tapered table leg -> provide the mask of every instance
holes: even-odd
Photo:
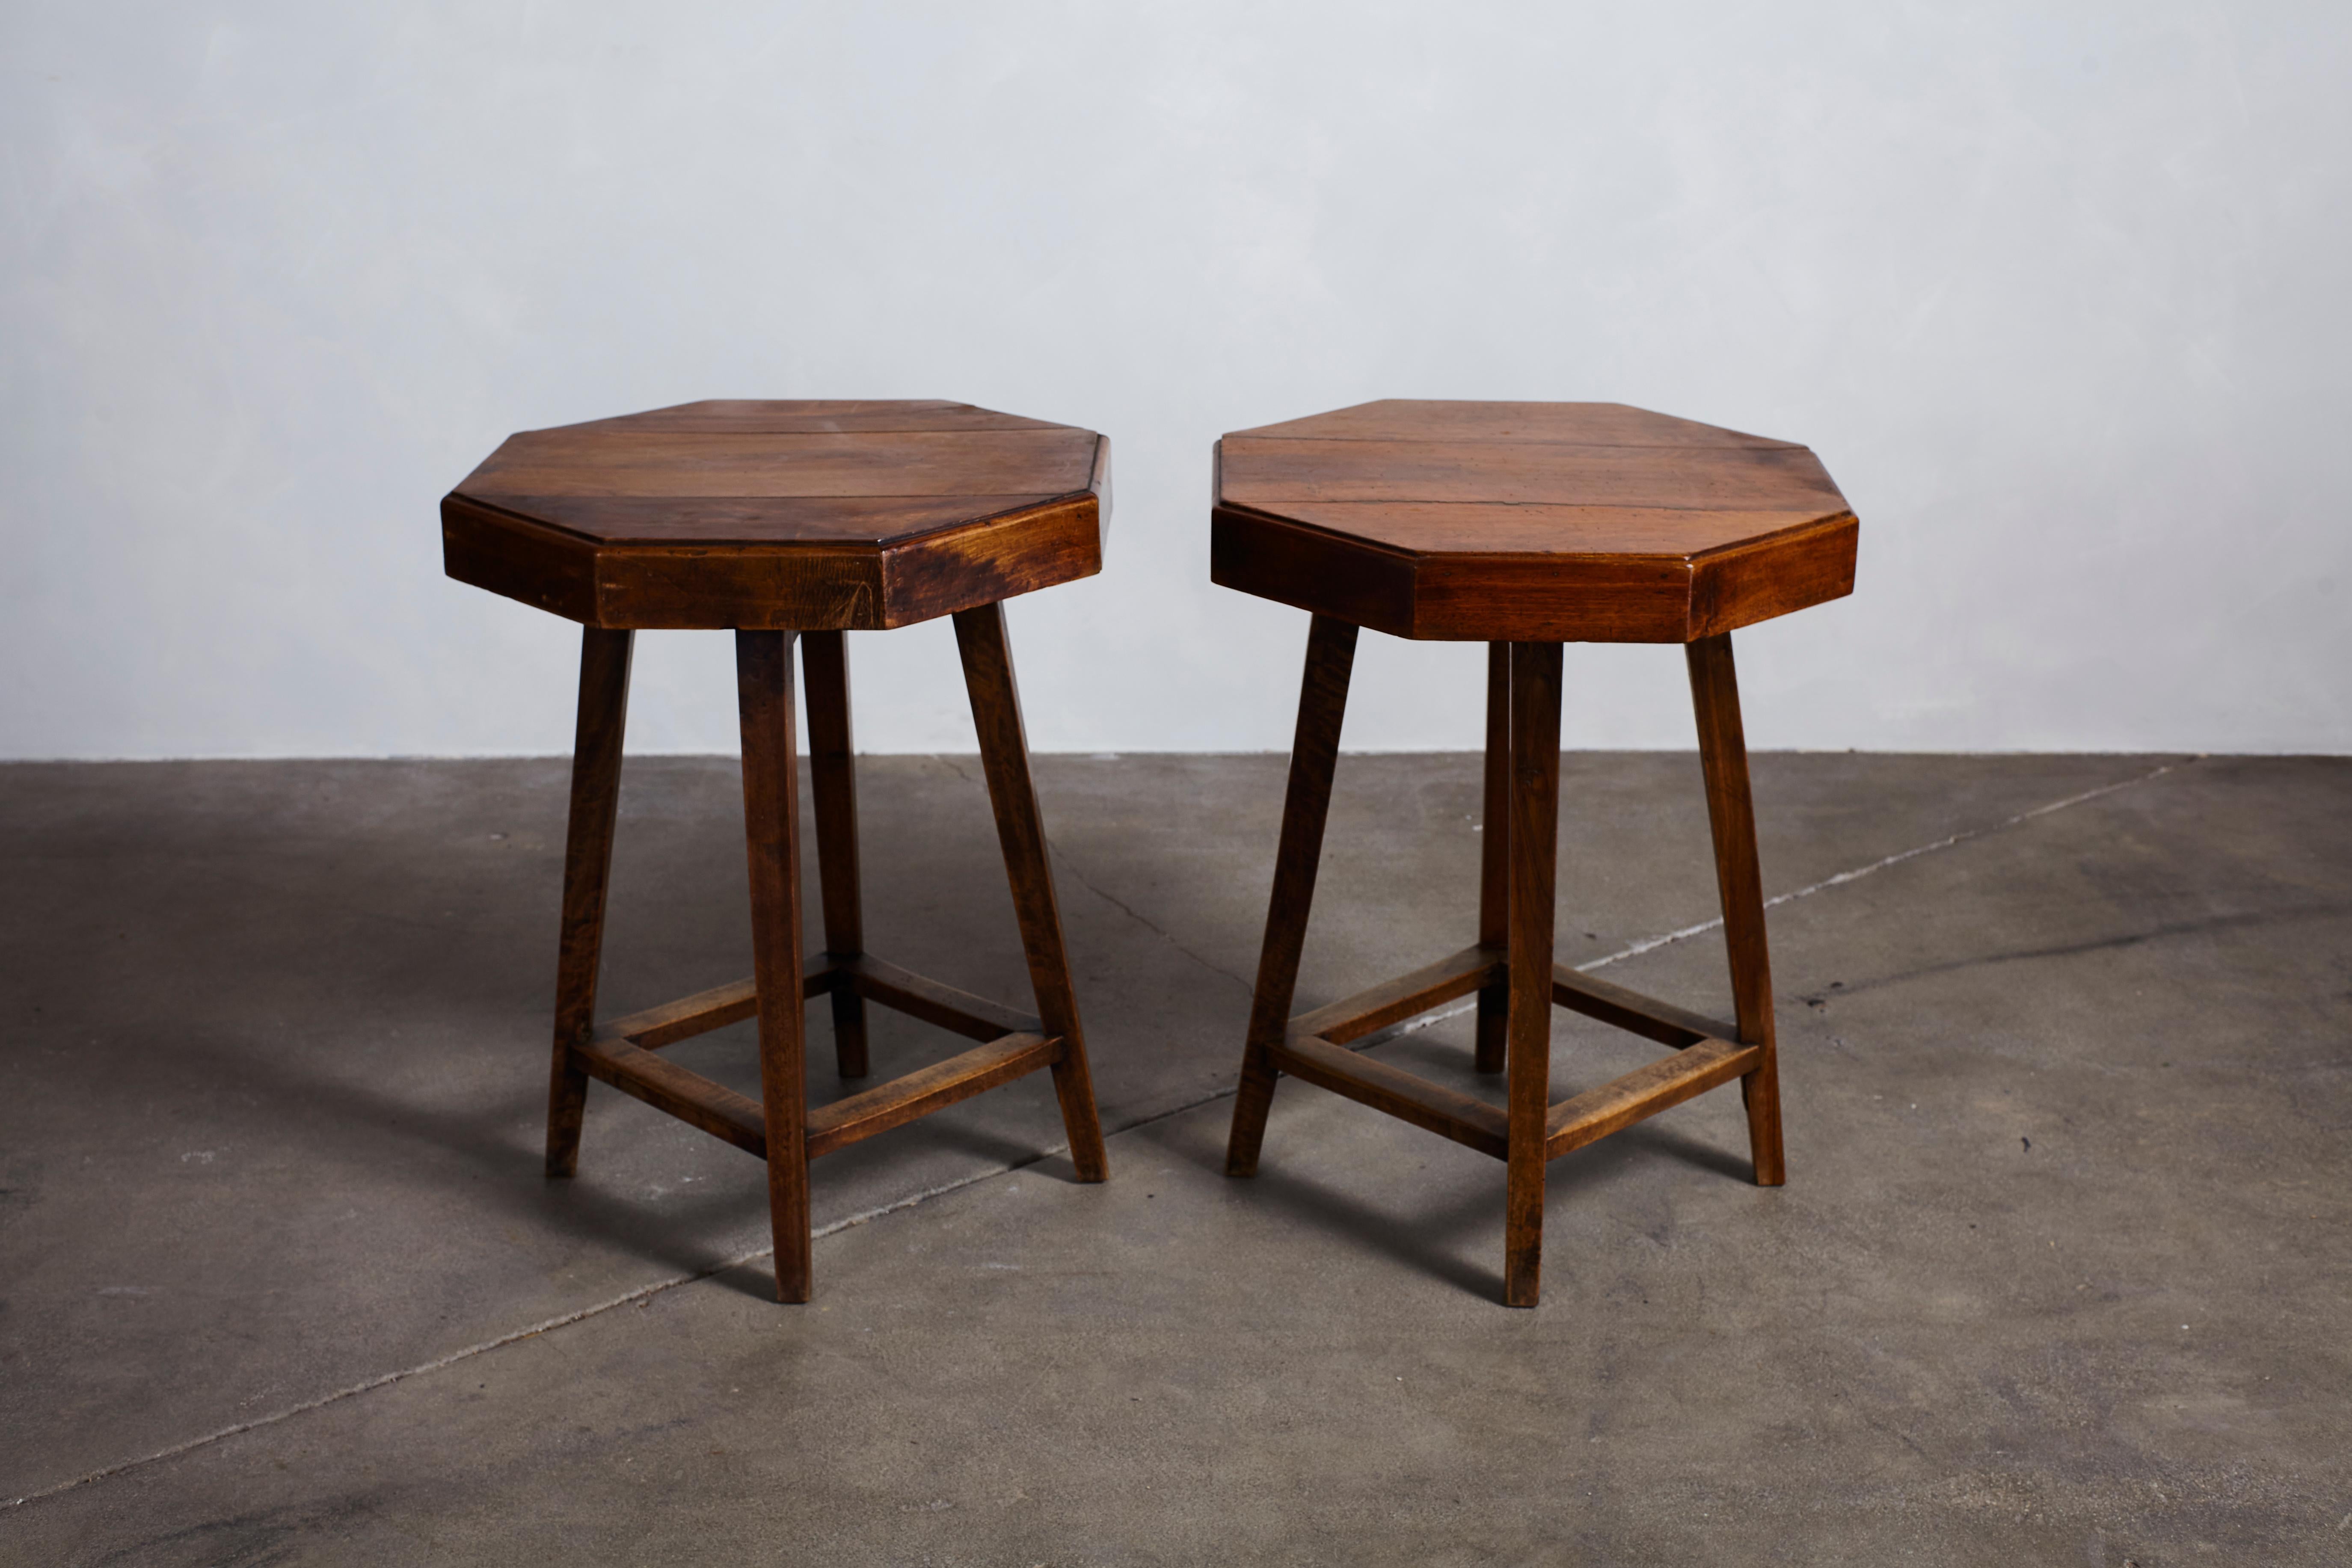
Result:
[[[550,1177],[571,1177],[576,1170],[589,1077],[573,1063],[572,1051],[593,1036],[611,855],[615,824],[634,633],[589,627],[583,629],[563,885],[545,1169]]]
[[[1001,604],[955,614],[954,624],[988,785],[1040,1019],[1046,1032],[1062,1042],[1051,1069],[1078,1181],[1104,1181],[1107,1162],[1039,808],[1034,788],[1016,682]]]
[[[1507,943],[1509,895],[1508,859],[1510,809],[1510,644],[1489,643],[1483,790],[1479,939],[1482,945],[1500,948]],[[1507,979],[1481,989],[1477,1000],[1475,1067],[1481,1073],[1501,1072],[1506,1066],[1509,987]]]
[[[788,1303],[807,1301],[812,1287],[802,966],[803,936],[799,888],[797,788],[792,669],[793,632],[739,629],[736,643],[761,1091],[778,1300]]]
[[[1322,844],[1358,631],[1353,624],[1318,615],[1311,621],[1276,869],[1226,1159],[1226,1174],[1241,1178],[1255,1175],[1277,1074],[1270,1052],[1284,1038],[1290,1015]]]
[[[1519,643],[1509,651],[1512,785],[1510,809],[1508,943],[1508,1040],[1505,1298],[1507,1305],[1533,1308],[1539,1300],[1551,1015],[1562,651],[1558,643]]]
[[[826,953],[835,959],[854,957],[863,952],[862,918],[857,817],[845,632],[831,630],[801,633],[803,686],[806,693],[811,777]],[[864,996],[844,984],[829,992],[839,1076],[863,1078],[869,1072]]]
[[[1785,1183],[1771,983],[1753,811],[1731,639],[1727,633],[1692,642],[1686,648],[1740,1042],[1761,1047],[1759,1064],[1741,1079],[1756,1184],[1771,1187]]]

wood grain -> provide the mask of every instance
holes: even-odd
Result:
[[[562,907],[545,1171],[551,1178],[575,1175],[588,1081],[572,1051],[593,1037],[611,856],[617,808],[633,645],[630,632],[583,630]]]
[[[1001,605],[993,604],[956,614],[954,625],[981,754],[1043,1031],[1056,1042],[1052,1071],[1077,1180],[1089,1183],[1107,1179],[1108,1166],[1042,821],[1034,787],[1013,665]]]
[[[1061,1053],[1062,1042],[1032,1034],[1011,1034],[949,1058],[915,1070],[882,1085],[817,1108],[809,1116],[806,1150],[812,1160],[1054,1064]]]
[[[1643,1037],[1680,1048],[1707,1037],[1737,1038],[1737,1028],[1559,964],[1553,966],[1552,994],[1554,1004]]]
[[[456,488],[460,494],[494,502],[522,496],[621,498],[975,498],[1065,494],[1087,489],[1094,457],[1095,433],[1069,427],[991,431],[879,431],[815,434],[705,434],[604,426],[591,431],[550,430],[512,436]]]
[[[770,1159],[769,1142],[760,1103],[620,1037],[600,1037],[577,1047],[572,1054],[580,1068],[647,1104],[762,1159]]]
[[[803,633],[803,674],[807,710],[811,782],[819,863],[825,953],[831,962],[856,958],[864,949],[854,755],[845,638],[838,630]],[[843,1078],[863,1078],[870,1071],[863,997],[853,985],[829,988],[837,1070]]]
[[[913,973],[868,953],[841,964],[844,978],[867,998],[932,1025],[976,1040],[988,1041],[1013,1033],[1044,1033],[1045,1028],[1040,1018],[996,1001],[984,998]]]
[[[1549,1069],[1562,651],[1558,643],[1516,643],[1510,648],[1512,788],[1510,811],[1507,1097],[1507,1131],[1504,1300],[1507,1306],[1534,1307],[1539,1300]]]
[[[1293,505],[1325,503],[1465,503],[1490,515],[1526,506],[1785,513],[1801,510],[1815,517],[1844,510],[1844,501],[1811,452],[1801,447],[1646,447],[1548,443],[1265,439],[1237,436],[1223,439],[1223,502],[1290,515]],[[1445,548],[1484,548],[1465,520],[1454,525],[1469,535]],[[1507,513],[1489,517],[1487,526],[1511,521]]]
[[[1505,1157],[1507,1132],[1505,1114],[1495,1108],[1368,1056],[1358,1054],[1317,1037],[1297,1035],[1272,1047],[1269,1054],[1276,1068],[1311,1083],[1497,1158]]]
[[[1556,1158],[1753,1070],[1761,1047],[1708,1038],[1550,1108],[1546,1120],[1545,1152],[1547,1159]]]
[[[592,626],[613,628],[883,629],[971,609],[1099,572],[1109,484],[1109,443],[1093,432],[951,405],[703,405],[514,436],[442,500],[445,568],[449,576]]]
[[[1780,1112],[1773,1006],[1760,873],[1731,640],[1727,634],[1696,641],[1686,650],[1740,1041],[1758,1048],[1753,1068],[1741,1079],[1756,1183],[1770,1187],[1786,1182]]]
[[[1383,400],[1240,432],[1243,436],[1265,438],[1429,439],[1572,442],[1594,445],[1780,447],[1794,445],[1618,404],[1427,400]]]
[[[809,1186],[805,1137],[806,1120],[795,734],[791,633],[754,630],[736,633],[739,698],[763,1121],[778,1299],[786,1302],[806,1302],[812,1290]]]
[[[1509,893],[1510,749],[1510,656],[1507,641],[1488,644],[1481,831],[1479,942],[1483,948],[1507,955]],[[1503,1072],[1507,1060],[1508,973],[1507,964],[1479,990],[1473,1065],[1482,1074]]]
[[[1355,625],[1318,615],[1310,624],[1280,837],[1226,1159],[1226,1174],[1244,1178],[1255,1173],[1277,1074],[1274,1052],[1286,1037],[1317,876],[1358,632]]]
[[[1832,481],[1807,448],[1612,405],[1378,404],[1228,436],[1216,447],[1211,576],[1222,584],[1406,637],[1438,640],[1687,642],[1851,593],[1859,526]]]
[[[1287,1034],[1318,1037],[1337,1045],[1344,1045],[1391,1025],[1418,1016],[1459,996],[1469,994],[1495,982],[1503,973],[1505,954],[1498,949],[1475,945],[1415,971],[1296,1017],[1288,1022]]]

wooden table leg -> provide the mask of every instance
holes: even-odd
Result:
[[[1354,624],[1318,615],[1311,621],[1279,844],[1244,1059],[1228,1145],[1226,1173],[1236,1178],[1255,1175],[1277,1074],[1269,1052],[1284,1039],[1295,997],[1296,983],[1318,870],[1358,632]]]
[[[803,1302],[811,1297],[811,1249],[802,969],[803,934],[799,888],[797,788],[792,670],[793,633],[784,631],[738,630],[736,646],[763,1120],[779,1301]]]
[[[1756,1183],[1769,1187],[1784,1184],[1785,1171],[1779,1102],[1773,1006],[1763,903],[1748,767],[1730,635],[1727,633],[1694,641],[1686,648],[1740,1040],[1762,1047],[1759,1066],[1741,1079]]]
[[[1001,604],[956,613],[954,623],[982,755],[1040,1019],[1046,1033],[1062,1041],[1052,1072],[1076,1176],[1080,1182],[1099,1182],[1107,1177],[1107,1162],[1039,808],[1034,788],[1017,687]]]
[[[572,1061],[571,1051],[593,1037],[610,862],[616,815],[634,633],[586,626],[583,631],[562,899],[545,1171],[552,1178],[575,1174],[589,1078]]]
[[[859,856],[852,733],[845,633],[835,629],[801,633],[803,686],[806,693],[811,775],[826,953],[833,958],[852,958],[863,952]],[[845,984],[829,992],[839,1075],[845,1078],[864,1078],[869,1071],[864,995]]]
[[[1509,1306],[1534,1307],[1539,1300],[1551,1018],[1562,649],[1559,643],[1517,643],[1510,650],[1511,783],[1509,865],[1507,1118],[1505,1300]]]
[[[1482,945],[1503,948],[1507,942],[1509,895],[1508,867],[1510,780],[1510,645],[1507,643],[1489,643],[1483,789],[1479,939]],[[1509,987],[1507,979],[1481,989],[1477,1000],[1475,1067],[1481,1073],[1501,1072],[1506,1066]]]

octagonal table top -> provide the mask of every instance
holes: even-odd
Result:
[[[1213,521],[1213,579],[1225,585],[1408,637],[1486,640],[1690,641],[1851,593],[1858,521],[1817,458],[1805,447],[1612,404],[1448,402],[1389,400],[1226,435],[1219,444]]]
[[[1108,441],[1091,431],[944,401],[709,401],[512,436],[443,500],[445,561],[450,575],[597,626],[880,627],[908,624],[1098,572],[1108,487]]]

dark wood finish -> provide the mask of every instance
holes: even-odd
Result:
[[[1078,1178],[1099,1182],[1108,1169],[1000,605],[1003,598],[1097,572],[1109,488],[1108,442],[1087,430],[936,402],[708,402],[511,437],[442,502],[448,574],[585,623],[550,1082],[549,1173],[575,1171],[587,1084],[593,1077],[766,1160],[779,1299],[805,1301],[811,1293],[810,1160],[1040,1068],[1051,1070]],[[952,613],[1039,1016],[913,974],[866,952],[845,629],[896,626]],[[735,631],[755,974],[595,1026],[595,1001],[634,627],[729,627]],[[982,1043],[976,1048],[811,1111],[805,1089],[804,1001],[829,996],[839,1072],[853,1079],[869,1072],[866,1004],[887,1005]],[[795,645],[803,654],[824,947],[807,955],[802,929],[793,668]],[[761,1088],[758,1103],[657,1055],[667,1045],[756,1017]]]
[[[1603,1085],[1550,1107],[1545,1117],[1544,1158],[1556,1158],[1753,1070],[1761,1048],[1708,1038]]]
[[[1556,964],[1553,971],[1552,997],[1555,1004],[1647,1038],[1679,1048],[1706,1038],[1737,1039],[1737,1028],[1625,988]]]
[[[1817,460],[1803,447],[1612,405],[1380,402],[1227,436],[1214,453],[1212,573],[1215,582],[1309,610],[1314,616],[1283,831],[1227,1159],[1230,1175],[1254,1173],[1278,1073],[1293,1075],[1505,1160],[1505,1300],[1523,1307],[1538,1300],[1546,1162],[1737,1078],[1741,1083],[1758,1183],[1783,1180],[1770,985],[1752,811],[1729,631],[1851,592],[1858,524]],[[1323,832],[1357,626],[1412,637],[1489,643],[1478,943],[1425,968],[1289,1019]],[[1686,645],[1738,1021],[1729,1026],[1555,963],[1553,952],[1562,641],[1679,641]],[[1507,1074],[1500,1110],[1345,1047],[1473,990],[1478,994],[1475,1068]],[[1674,1047],[1675,1054],[1550,1105],[1550,1009],[1557,1005]]]
[[[1758,1058],[1741,1080],[1757,1184],[1778,1186],[1786,1181],[1779,1103],[1774,1021],[1765,918],[1749,784],[1731,641],[1727,634],[1695,642],[1686,649],[1740,1041],[1757,1047]]]
[[[1359,628],[1341,619],[1318,615],[1310,624],[1281,833],[1244,1059],[1228,1143],[1226,1173],[1245,1178],[1255,1173],[1277,1073],[1274,1052],[1286,1037],[1321,848]]]
[[[1295,1034],[1268,1052],[1276,1068],[1499,1159],[1506,1156],[1507,1131],[1506,1114],[1490,1105],[1446,1089],[1373,1058],[1360,1055],[1317,1037]]]
[[[1062,1041],[1025,1033],[1005,1036],[860,1093],[818,1108],[809,1117],[806,1151],[814,1159],[1055,1063],[1063,1052]]]
[[[1612,405],[1381,403],[1228,436],[1219,446],[1212,544],[1213,581],[1405,637],[1501,641],[1692,641],[1851,593],[1858,525],[1832,481],[1807,448]]]
[[[623,751],[633,639],[630,632],[583,629],[561,924],[545,1172],[551,1178],[575,1174],[584,1112],[588,1077],[572,1058],[572,1049],[592,1038]]]
[[[811,778],[819,864],[825,952],[834,960],[854,958],[864,951],[853,742],[845,633],[818,630],[802,636],[803,687],[806,694]],[[869,1070],[863,997],[853,985],[830,989],[838,1073],[844,1078],[863,1078]]]
[[[1502,951],[1482,945],[1467,948],[1421,969],[1292,1019],[1287,1033],[1315,1037],[1342,1046],[1384,1027],[1418,1016],[1455,998],[1495,985],[1506,973]]]
[[[957,613],[954,624],[981,752],[1038,1012],[1045,1030],[1059,1043],[1051,1067],[1076,1176],[1082,1182],[1099,1182],[1107,1177],[1107,1160],[1068,965],[1046,842],[1033,784],[1016,681],[1001,605]]]
[[[747,978],[611,1020],[596,1027],[597,1036],[625,1039],[645,1049],[654,1050],[756,1016],[757,983]],[[803,967],[803,999],[835,991],[838,975],[826,954],[811,955]]]
[[[447,574],[594,626],[832,630],[897,627],[1099,572],[1109,445],[1095,433],[950,404],[709,403],[512,437],[442,502]]]
[[[1434,442],[1470,440],[1542,441],[1625,447],[1711,447],[1787,448],[1799,444],[1727,429],[1617,404],[1390,399],[1238,432],[1241,437]]]
[[[770,1153],[761,1104],[618,1037],[604,1037],[575,1048],[572,1058],[584,1071],[646,1103],[764,1160]]]
[[[812,1287],[806,1121],[797,793],[791,633],[744,629],[736,633],[743,784],[752,924],[761,1093],[778,1299],[790,1303],[808,1300]]]
[[[942,1028],[984,1042],[1014,1033],[1044,1033],[1043,1020],[1014,1008],[909,972],[868,953],[840,963],[840,973],[866,998]]]
[[[1545,1174],[1545,1123],[1549,1104],[1550,1025],[1562,654],[1559,643],[1518,643],[1510,652],[1512,799],[1510,811],[1507,1099],[1509,1131],[1507,1172],[1504,1300],[1508,1306],[1532,1307],[1538,1301]]]
[[[1498,952],[1507,952],[1508,922],[1510,671],[1509,644],[1488,644],[1486,736],[1483,773],[1479,938],[1481,945]],[[1493,976],[1479,992],[1474,1064],[1480,1073],[1502,1072],[1507,1061],[1508,988],[1507,970]]]

